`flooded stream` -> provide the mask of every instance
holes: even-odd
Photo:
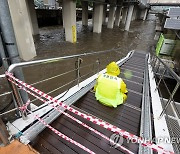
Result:
[[[124,24],[119,27],[114,27],[113,29],[109,29],[105,26],[103,26],[101,34],[92,33],[93,29],[90,19],[89,26],[87,27],[82,26],[81,21],[77,22],[77,43],[73,44],[65,41],[65,37],[64,30],[62,26],[53,26],[40,28],[40,34],[34,37],[37,52],[37,56],[33,60],[63,56],[88,52],[102,51],[117,48],[121,48],[115,53],[109,53],[109,54],[84,57],[81,66],[90,65],[81,69],[81,74],[85,79],[90,75],[87,73],[95,68],[97,72],[97,68],[95,64],[94,64],[98,57],[101,61],[101,68],[105,67],[107,63],[113,60],[117,60],[122,57],[118,55],[126,54],[132,50],[138,50],[148,52],[153,44],[154,46],[155,21],[153,20],[141,21],[143,20],[132,21],[129,33],[123,30]],[[75,69],[75,61],[78,59],[71,59],[69,60],[65,60],[55,63],[50,63],[28,67],[24,68],[23,70],[26,82],[29,83],[33,83],[65,72],[71,70]],[[60,87],[76,78],[76,71],[67,74],[56,78],[43,83],[34,86],[47,93],[48,92]],[[64,87],[60,90],[55,91],[50,95],[55,96],[67,89],[78,82],[76,80],[75,82]],[[4,107],[12,99],[8,96],[0,99],[1,104],[0,109]],[[1,85],[1,93],[8,91],[7,84],[4,84],[5,80],[0,79]],[[43,104],[40,102],[36,100],[34,103],[37,105]],[[106,61],[103,59],[109,59]],[[31,98],[32,101],[35,98]],[[10,119],[14,116],[12,115]],[[87,74],[87,76],[84,75]]]

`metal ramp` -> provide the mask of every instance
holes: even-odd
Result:
[[[82,111],[80,112],[91,114],[108,122],[133,134],[140,136],[141,128],[141,111],[143,95],[143,88],[144,76],[146,53],[134,52],[131,58],[121,65],[121,72],[120,77],[124,80],[127,85],[128,91],[128,98],[125,104],[121,105],[115,109],[104,106],[96,101],[94,94],[90,91],[77,101],[73,105],[76,109]],[[51,126],[80,143],[84,145],[91,150],[97,153],[124,153],[124,151],[118,148],[115,148],[106,140],[75,122],[63,115],[60,115],[51,125]],[[43,132],[39,134],[33,144],[34,148],[41,153],[84,153],[86,152],[73,144],[69,143],[64,140],[60,138],[47,128]],[[71,115],[78,119],[87,124],[91,127],[95,129],[109,137],[113,134],[113,133],[101,127],[78,116],[68,111],[67,112]],[[139,149],[139,144],[129,143],[125,138],[122,145],[134,153],[138,153]],[[127,69],[129,73],[130,71],[130,76],[127,77]]]

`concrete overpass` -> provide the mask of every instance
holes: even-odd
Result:
[[[149,2],[148,3],[152,6],[180,6],[180,0],[149,0]]]
[[[102,25],[107,25],[107,28],[111,29],[115,26],[119,26],[121,21],[124,25],[124,30],[129,31],[130,25],[132,20],[141,19],[145,20],[148,12],[147,5],[147,0],[82,0],[82,23],[84,26],[88,26],[88,6],[89,2],[93,3],[93,17],[92,21],[93,27],[93,33],[101,33]],[[24,60],[29,60],[36,56],[36,51],[34,43],[33,36],[39,34],[37,19],[34,2],[34,0],[5,0],[9,2],[8,3],[9,8],[11,17],[15,35],[18,49],[20,57]],[[59,4],[62,8],[63,26],[65,29],[65,40],[69,42],[76,43],[77,39],[76,28],[76,0],[59,0]],[[109,8],[108,19],[108,23],[105,22],[107,9],[107,5]],[[49,3],[54,4],[55,0],[48,0]],[[43,0],[47,2],[47,0]]]

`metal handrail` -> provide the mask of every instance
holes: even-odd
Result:
[[[6,92],[2,94],[0,94],[0,97],[7,95],[12,94],[12,91],[8,92]]]
[[[79,79],[77,78],[67,83],[62,86],[51,91],[46,94],[50,94],[68,85],[72,83],[77,80]],[[14,111],[19,110],[19,108],[14,108],[10,110],[1,114],[0,115],[0,116],[10,113]],[[93,72],[92,70],[91,72],[89,72],[80,77],[81,78],[85,77],[86,76]],[[33,99],[31,102],[31,103],[36,101],[39,99],[35,98],[37,99]]]
[[[161,98],[160,98],[162,106],[162,110],[160,114],[159,115],[158,119],[161,119],[164,115],[170,135],[171,138],[173,138],[177,137],[177,131],[172,127],[174,127],[172,124],[172,118],[173,118],[178,121],[177,122],[178,127],[180,127],[180,113],[178,109],[176,104],[173,102],[175,102],[174,99],[175,94],[177,94],[177,90],[179,89],[180,85],[180,77],[162,60],[153,53],[152,54],[151,62],[152,70],[153,72],[154,70],[154,77],[156,80],[158,76],[158,78],[157,83],[155,91],[158,90],[159,94]],[[171,91],[168,86],[165,80],[165,78],[175,79],[173,80],[176,81],[176,85],[172,88],[175,88]],[[166,95],[167,93],[169,98],[168,98],[166,102],[163,96],[163,92],[160,87],[160,83],[162,83],[164,87],[164,90],[167,90]],[[177,147],[178,143],[173,143],[173,148],[176,153],[180,152],[179,151],[179,147]],[[173,114],[172,116],[170,115]]]
[[[155,59],[156,57],[165,67],[167,69],[177,82],[180,82],[180,78],[170,67],[166,64],[157,56],[153,53],[152,53],[154,57],[155,55]]]
[[[67,59],[69,59],[79,57],[90,55],[94,55],[99,54],[110,52],[120,50],[120,48],[116,48],[118,49],[104,50],[106,51],[92,52],[87,53],[79,54],[68,56],[53,58],[46,59],[42,60],[38,60],[27,62],[23,62],[10,65],[10,66],[7,71],[10,73],[13,73],[14,70],[19,67],[33,66],[39,64],[52,63]]]
[[[174,102],[174,99],[173,98],[175,94],[180,86],[180,77],[166,64],[157,56],[153,53],[151,53],[153,56],[151,64],[152,66],[152,70],[156,71],[155,72],[156,75],[159,69],[160,64],[162,64],[164,69],[161,75],[160,74],[160,78],[156,88],[156,91],[159,87],[162,80],[168,92],[169,96],[169,98],[161,113],[159,117],[160,118],[164,115],[168,107],[171,103],[172,102]],[[165,77],[165,72],[166,72],[168,71],[173,78],[174,79],[177,81],[176,85],[173,91],[171,93],[163,78]],[[156,67],[157,59],[158,61],[158,66],[156,70],[154,68]]]
[[[50,78],[45,79],[38,82],[36,82],[34,83],[29,85],[35,85],[43,82],[48,81],[57,77],[59,77],[66,74],[70,73],[74,71],[77,71],[79,69],[77,68],[75,69],[74,69],[70,71],[57,75]],[[67,83],[62,86],[55,89],[51,91],[47,92],[47,94],[50,94],[68,85],[72,83],[77,80],[78,80],[78,78],[77,78],[73,80],[68,83]],[[93,63],[89,64],[78,68],[80,69],[91,66],[95,63]],[[79,79],[85,76],[88,74],[90,73],[88,73],[82,76],[79,76]],[[33,100],[32,99],[31,103],[39,99],[37,99],[37,98]],[[103,59],[101,62],[104,61]],[[92,70],[91,72],[93,72]]]
[[[29,62],[25,62],[14,64],[11,65],[7,71],[11,73],[13,73],[14,72],[16,68],[30,66],[38,65],[42,64],[58,62],[62,60],[72,59],[73,58],[77,58],[77,60],[81,59],[79,58],[85,56],[101,54],[110,52],[114,51],[119,54],[121,55],[122,53],[116,51],[120,50],[120,48],[115,48],[117,49],[106,50],[104,51],[94,52],[79,54],[68,56],[53,58],[46,59],[42,60],[38,60]],[[88,64],[89,65],[82,66],[78,65],[77,68],[55,76],[39,81],[31,84],[32,85],[39,84],[37,83],[42,83],[51,79],[53,79],[60,76],[64,75],[73,71],[77,71],[85,67],[88,67],[96,63],[97,63],[97,59],[96,62]],[[77,84],[79,84],[79,81],[82,77],[84,77],[90,73],[80,76],[80,70],[79,72],[76,79],[62,86],[57,88],[52,91],[51,91],[47,93],[51,93],[60,89],[68,85],[77,80],[78,82]],[[15,109],[11,109],[10,111],[11,112],[19,109],[17,108],[13,108]],[[36,101],[36,99],[35,99],[30,102],[32,102]],[[9,113],[9,111],[8,110],[5,114],[8,113]],[[2,77],[5,77],[5,75],[2,75]],[[99,64],[101,63],[98,63],[99,68],[100,67]],[[104,61],[103,59],[101,62]],[[3,93],[2,95],[4,95]],[[4,115],[4,113],[2,114]],[[92,74],[92,71],[91,72]]]
[[[5,74],[1,74],[0,77],[1,78],[5,78]]]

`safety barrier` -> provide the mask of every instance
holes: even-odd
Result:
[[[160,84],[163,83],[166,89],[168,94],[169,94],[169,98],[161,114],[160,113],[160,118],[162,117],[168,107],[171,103],[171,102],[175,102],[174,100],[174,96],[176,93],[180,85],[180,77],[166,64],[157,56],[154,53],[151,60],[151,62],[152,68],[154,73],[158,76],[159,76],[159,80],[157,84],[156,90],[160,90]],[[171,78],[175,80],[176,82],[176,84],[172,92],[170,90],[167,85],[165,81],[165,78]],[[160,92],[161,96],[163,95]],[[180,115],[178,116],[179,118],[180,116]],[[178,114],[180,113],[175,113]]]
[[[152,52],[151,56],[151,60],[150,62],[152,67],[152,71],[155,73],[154,77],[156,80],[157,85],[156,86],[156,91],[158,90],[161,100],[161,102],[163,109],[159,116],[159,119],[161,119],[164,115],[166,120],[169,131],[171,138],[176,138],[180,136],[180,132],[179,134],[180,128],[180,112],[178,107],[179,105],[179,103],[174,100],[175,94],[176,96],[180,85],[180,78],[175,72],[172,67],[174,64],[172,61],[171,64],[168,60],[168,65],[166,60],[166,62],[161,59],[154,54]],[[180,152],[180,147],[178,143],[172,143],[174,150],[177,154],[178,153]],[[171,80],[171,87],[167,84],[168,80]],[[172,82],[173,80],[175,85],[173,88],[173,82]],[[165,97],[168,97],[168,99],[163,98]]]
[[[61,93],[68,89],[67,87],[73,86],[77,84],[81,81],[90,76],[98,72],[99,72],[99,70],[103,68],[112,60],[116,61],[117,60],[122,57],[125,56],[125,53],[121,53],[117,52],[121,49],[110,49],[112,50],[108,50],[96,52],[92,52],[74,55],[61,57],[33,61],[20,63],[11,65],[7,71],[11,72],[15,71],[15,69],[29,66],[33,66],[50,64],[59,62],[64,61],[72,60],[73,59],[72,65],[75,65],[75,68],[59,74],[57,74],[51,77],[43,79],[39,81],[33,83],[30,85],[43,85],[43,84],[51,81],[60,77],[72,74],[76,74],[76,78],[68,82],[68,81],[61,86],[55,87],[54,86],[53,90],[47,92],[47,94],[52,94],[56,92]],[[17,96],[14,93],[13,88],[12,91],[7,92],[3,93],[0,93],[0,97],[12,97],[12,99]],[[16,107],[0,114],[1,116],[9,113],[15,111],[19,110],[17,106]],[[38,100],[34,99],[30,101],[33,102],[36,106]],[[85,71],[85,69],[89,71],[87,73],[87,71],[83,74],[81,70]],[[3,73],[1,76],[0,74],[0,78],[4,78],[5,76]],[[90,56],[93,57],[91,61],[89,59]],[[18,103],[17,101],[17,104],[24,104],[22,103]],[[18,92],[19,91],[15,92],[18,93]]]
[[[39,90],[26,83],[23,82],[16,78],[11,74],[7,72],[6,73],[9,81],[14,83],[15,84],[19,87],[22,88],[27,92],[31,94],[36,93],[37,96],[41,101],[42,97],[43,97],[52,103],[55,103],[55,105],[58,105],[62,107],[75,114],[80,116],[85,119],[94,123],[106,129],[115,133],[119,133],[122,136],[127,139],[130,139],[142,144],[143,146],[148,147],[155,151],[162,153],[168,153],[172,154],[173,152],[165,150],[165,149],[150,142],[144,142],[142,138],[130,133],[115,126],[109,123],[90,115],[87,115],[69,106],[68,106],[62,102],[61,102],[54,98]],[[30,90],[27,90],[28,89]]]
[[[87,128],[100,136],[105,139],[115,144],[114,141],[112,141],[106,136],[94,129],[84,123],[72,116],[65,112],[61,110],[57,107],[49,102],[48,105],[52,107],[58,111],[58,112],[62,113],[71,119],[75,121],[86,128]],[[42,98],[38,96],[32,92],[28,90],[24,87],[23,86],[18,84],[14,81],[10,79],[7,79],[11,82],[15,84],[19,87],[27,92],[38,99],[39,100],[40,100],[45,103],[47,103],[47,101]],[[115,145],[127,153],[132,154],[134,153],[129,150],[125,148],[119,144]],[[26,109],[27,111],[27,107],[30,103],[30,101],[29,101],[22,107],[19,108],[24,112]],[[48,127],[49,128],[54,131],[52,128],[50,128],[49,124]],[[46,125],[44,121],[43,124],[45,124],[47,127],[47,123]],[[41,122],[44,120],[40,119]],[[32,112],[30,111],[30,113],[34,113]],[[36,89],[38,92],[39,90]],[[46,96],[44,97],[47,97],[47,93]],[[54,132],[57,133],[57,131]],[[36,88],[32,88],[34,89]],[[38,119],[39,121],[39,118]]]

